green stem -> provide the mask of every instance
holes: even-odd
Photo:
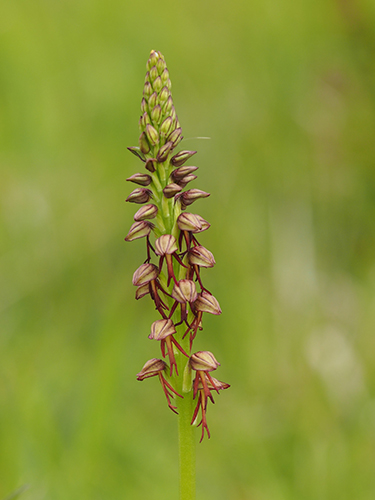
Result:
[[[178,419],[179,441],[179,457],[180,479],[180,500],[195,500],[196,496],[195,489],[195,484],[196,480],[195,475],[195,449],[194,432],[195,428],[190,424],[193,413],[193,408],[192,391],[184,395],[184,399],[178,398],[178,409],[179,415]]]

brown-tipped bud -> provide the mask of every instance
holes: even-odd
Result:
[[[171,198],[173,197],[182,190],[182,187],[179,185],[175,183],[172,183],[168,185],[163,189],[164,196],[167,198]]]
[[[173,119],[169,116],[161,123],[160,130],[161,137],[162,136],[167,136],[169,133],[171,129],[173,123]]]
[[[209,196],[210,196],[210,194],[201,190],[197,189],[191,189],[187,191],[180,194],[176,196],[176,200],[180,198],[182,209],[184,209],[195,201],[200,198],[205,198]]]
[[[139,138],[139,143],[141,152],[144,154],[148,154],[150,150],[150,146],[147,139],[145,132],[142,132]]]
[[[166,366],[167,366],[165,362],[160,359],[154,358],[146,362],[141,371],[137,375],[137,380],[142,381],[147,378],[149,378],[157,375],[161,372],[165,370]]]
[[[198,297],[195,284],[192,280],[183,279],[178,282],[178,284],[175,284],[171,294],[174,299],[180,303],[195,302]]]
[[[138,210],[134,216],[134,220],[136,221],[140,221],[148,219],[152,219],[156,217],[158,210],[157,206],[156,206],[152,204],[148,204],[143,206]]]
[[[165,110],[165,106],[164,103],[166,103],[166,102],[170,96],[170,92],[167,87],[163,87],[160,93],[159,94],[159,99],[162,105],[163,103],[163,110],[164,114],[166,114]]]
[[[161,147],[157,155],[157,159],[159,163],[166,161],[171,150],[173,146],[172,142],[168,142],[163,146]]]
[[[127,202],[131,202],[141,204],[148,202],[152,196],[152,191],[148,189],[144,188],[137,188],[128,196],[126,200]]]
[[[148,104],[148,106],[150,111],[156,106],[158,98],[158,96],[156,92],[152,92],[154,93],[149,97]]]
[[[133,154],[139,158],[143,161],[145,161],[145,159],[144,155],[139,147],[128,147],[127,149]]]
[[[146,126],[146,125],[151,123],[150,120],[149,116],[147,112],[144,112],[142,116],[141,116],[139,121],[139,125],[142,131],[143,130],[144,130]]]
[[[152,125],[148,124],[147,125],[145,131],[147,138],[150,144],[153,146],[157,145],[159,141],[159,137],[158,133],[154,127]]]
[[[179,167],[181,166],[196,153],[196,151],[192,151],[184,150],[177,153],[173,158],[172,156],[171,162],[174,167]]]
[[[165,68],[161,74],[160,77],[161,75],[161,79],[163,83],[164,86],[168,81],[169,79],[169,72],[167,68]]]
[[[171,96],[169,95],[166,102],[163,107],[163,113],[169,115],[173,107],[173,100]],[[167,91],[169,92],[169,91],[166,86]]]
[[[160,76],[158,76],[152,84],[153,88],[156,92],[160,92],[163,86],[163,82]],[[167,83],[166,81],[166,86],[168,87]]]
[[[196,179],[197,177],[196,175],[192,174],[188,174],[179,181],[178,182],[179,185],[183,188],[190,182]]]
[[[149,58],[146,66],[147,70],[149,70],[154,66],[156,66],[160,55],[157,51],[153,50],[151,50]]]
[[[171,82],[169,78],[165,84],[170,91],[172,84],[171,86]]]
[[[171,319],[162,319],[156,321],[152,323],[151,328],[151,332],[148,338],[160,341],[171,335],[175,334],[176,330],[174,325]]]
[[[152,110],[151,115],[152,122],[158,124],[161,118],[162,114],[161,108],[160,105],[156,105]]]
[[[135,183],[139,185],[146,186],[150,184],[152,179],[151,178],[148,174],[137,173],[126,179],[128,181]]]
[[[202,230],[202,226],[199,220],[196,215],[187,212],[183,212],[178,216],[177,221],[178,226],[180,230],[185,231],[198,232]]]
[[[156,171],[156,164],[157,160],[154,158],[150,158],[146,160],[145,168],[152,173]]]
[[[202,291],[198,296],[197,300],[195,301],[194,306],[197,311],[206,312],[215,315],[220,315],[222,312],[219,304],[216,298],[212,295],[206,291]]]
[[[145,77],[145,83],[150,81],[150,75],[149,71],[147,71]]]
[[[182,139],[183,138],[182,134],[182,130],[181,128],[177,128],[169,135],[168,140],[172,142],[174,148],[175,147],[176,147]]]
[[[137,222],[133,223],[129,231],[129,232],[125,238],[125,241],[130,242],[135,240],[149,235],[153,226],[151,223],[144,221],[135,221]]]
[[[158,72],[159,75],[163,73],[163,72],[166,68],[166,64],[163,58],[159,58],[156,65]]]
[[[149,294],[149,283],[143,285],[138,287],[135,294],[135,299],[138,300],[142,298],[146,295]]]
[[[207,249],[200,245],[191,248],[188,253],[188,260],[191,265],[197,265],[201,267],[208,268],[213,267],[216,263],[213,254]]]
[[[167,234],[160,236],[159,238],[155,240],[155,253],[160,256],[166,255],[168,254],[172,254],[177,251],[177,246],[175,237],[171,235]]]
[[[151,95],[153,91],[151,84],[147,81],[144,85],[143,94],[146,100],[148,100]]]
[[[159,76],[158,71],[156,66],[153,66],[149,71],[149,76],[151,83]]]
[[[194,166],[182,166],[173,171],[171,175],[172,179],[176,182],[180,181],[184,177],[192,173],[198,169],[198,167]]]
[[[158,276],[158,267],[153,264],[145,263],[140,266],[133,274],[132,283],[133,285],[138,287],[150,282],[150,281],[155,280]]]
[[[144,97],[143,99],[142,97],[141,105],[141,109],[142,113],[147,112],[148,110],[147,102]]]
[[[216,370],[220,364],[212,353],[208,351],[199,351],[195,353],[190,357],[190,365],[193,370],[200,371],[204,371],[208,372]]]

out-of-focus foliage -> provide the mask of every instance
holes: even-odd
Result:
[[[143,242],[123,243],[135,210],[123,202],[132,188],[124,179],[143,167],[125,148],[136,144],[145,66],[151,48],[164,52],[171,75],[174,99],[188,149],[198,149],[199,178],[193,186],[213,193],[208,200],[198,201],[196,210],[213,225],[201,242],[214,253],[218,265],[204,274],[205,282],[221,303],[223,316],[206,318],[204,338],[197,348],[211,349],[222,364],[216,376],[233,385],[208,409],[212,439],[198,446],[198,499],[227,500],[372,500],[375,496],[375,309],[375,7],[371,0],[289,0],[193,1],[2,0],[0,10],[0,208],[0,287],[0,499],[27,483],[31,487],[19,496],[24,500],[175,499],[177,495],[176,417],[167,409],[157,380],[137,382],[134,377],[145,361],[155,355],[155,345],[147,339],[149,324],[155,317],[147,298],[135,303],[131,275],[143,260]],[[196,140],[196,136],[211,136],[211,140]]]

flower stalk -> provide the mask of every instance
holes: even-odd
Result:
[[[195,449],[194,426],[201,426],[201,442],[205,434],[210,437],[207,421],[207,406],[209,400],[214,402],[213,393],[226,389],[230,386],[212,377],[211,373],[220,365],[210,351],[193,352],[193,344],[198,331],[203,329],[203,313],[221,315],[221,309],[217,300],[202,283],[202,269],[211,268],[216,264],[213,254],[198,242],[198,235],[209,228],[210,224],[198,214],[186,212],[186,208],[200,199],[208,197],[210,193],[194,188],[184,190],[196,177],[197,166],[184,165],[197,152],[188,150],[174,151],[182,139],[182,130],[173,103],[169,74],[163,55],[156,51],[151,51],[148,62],[141,107],[139,146],[127,148],[143,162],[144,171],[131,176],[127,180],[138,185],[130,194],[126,201],[142,205],[136,212],[133,223],[124,241],[145,238],[145,258],[133,276],[133,285],[137,287],[135,296],[137,300],[149,295],[158,317],[152,324],[148,339],[159,341],[161,358],[149,359],[137,375],[139,382],[154,376],[158,378],[170,409],[178,414],[180,477],[180,500],[191,500],[195,499]]]

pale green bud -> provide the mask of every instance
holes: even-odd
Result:
[[[165,197],[169,199],[170,198],[174,197],[177,193],[181,192],[182,188],[181,186],[175,183],[170,183],[172,184],[168,184],[163,190],[163,193]]]
[[[147,102],[145,98],[142,98],[141,105],[141,109],[142,113],[147,112],[148,110]]]
[[[133,154],[139,158],[143,161],[145,161],[145,159],[144,155],[141,151],[139,147],[128,147],[127,149]]]
[[[161,58],[159,58],[156,65],[158,72],[159,75],[161,75],[166,68],[166,64],[164,60]]]
[[[171,160],[172,165],[176,167],[180,167],[181,166],[197,152],[195,151],[191,151],[183,150],[176,154]]]
[[[147,62],[147,70],[149,70],[154,66],[156,65],[159,58],[159,54],[157,51],[151,50],[150,56]]]
[[[150,111],[156,106],[158,99],[158,94],[155,92],[153,92],[151,96],[149,98],[148,102],[148,106]]]
[[[152,94],[153,90],[151,85],[150,82],[146,82],[144,85],[143,94],[146,100],[148,100],[149,96]]]
[[[147,138],[149,142],[152,146],[154,146],[159,143],[159,136],[157,131],[152,125],[148,124],[147,125],[145,131]]]
[[[159,99],[161,104],[164,104],[170,96],[170,93],[167,87],[163,87],[160,93],[159,94]],[[165,105],[163,108],[163,112],[165,113]]]
[[[159,93],[163,86],[163,83],[160,76],[158,76],[155,80],[152,85],[154,90]]]
[[[151,113],[151,118],[154,124],[158,124],[160,121],[162,113],[160,105],[156,105],[153,109]]]
[[[173,100],[171,96],[169,95],[166,102],[163,107],[163,113],[167,115],[170,113],[173,107]],[[166,88],[165,86],[164,88]]]
[[[145,154],[149,153],[150,149],[150,146],[147,139],[145,132],[142,132],[139,138],[139,143],[141,152],[144,154]]]
[[[169,133],[172,127],[173,121],[171,117],[169,115],[161,124],[160,128],[160,132],[161,136],[167,136]]]
[[[158,71],[156,67],[157,66],[153,66],[150,70],[149,72],[151,84],[153,84],[153,83],[158,76],[159,76]]]
[[[172,142],[168,142],[163,146],[161,147],[157,155],[157,159],[159,163],[161,163],[167,160],[169,154],[173,147],[173,146]]]
[[[182,129],[180,128],[176,128],[168,137],[168,141],[171,141],[173,145],[173,148],[175,148],[182,139],[183,138],[182,133]]]
[[[169,79],[169,72],[167,68],[165,68],[161,75],[160,74],[163,85],[165,85]]]
[[[173,171],[171,175],[172,179],[177,182],[181,180],[184,177],[192,173],[198,169],[198,167],[194,166],[182,166]]]

